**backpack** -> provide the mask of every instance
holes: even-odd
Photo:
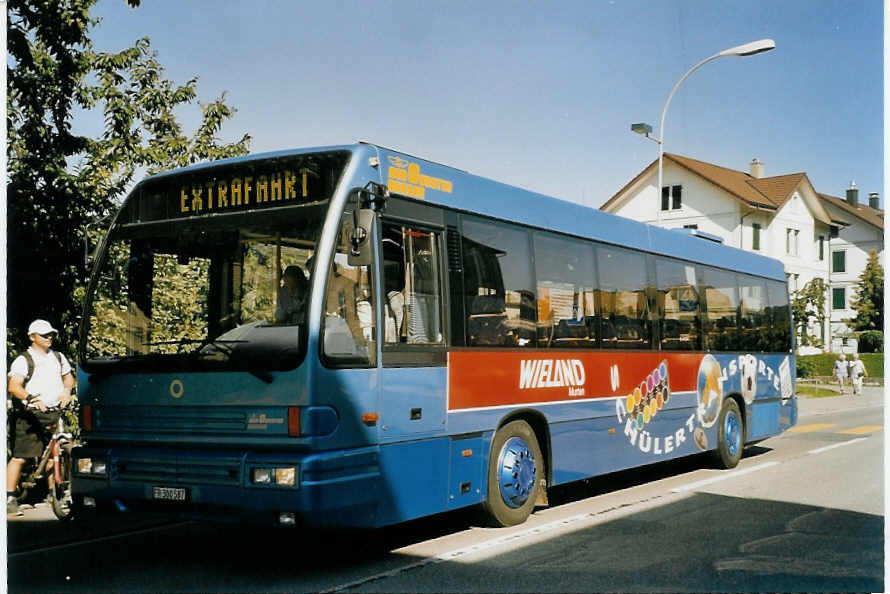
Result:
[[[29,382],[33,375],[35,368],[35,363],[30,353],[26,349],[22,354],[26,361],[27,365],[27,373],[23,381],[22,385],[23,387]],[[60,369],[62,366],[62,357],[60,352],[56,351],[52,351],[60,365]]]

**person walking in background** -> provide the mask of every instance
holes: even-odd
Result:
[[[46,320],[34,320],[27,330],[32,345],[12,362],[8,375],[8,391],[16,405],[10,419],[10,427],[13,437],[12,455],[7,465],[7,513],[19,514],[15,492],[25,459],[40,456],[44,446],[41,440],[44,427],[51,426],[58,422],[60,415],[59,411],[47,411],[56,407],[66,407],[71,401],[74,382],[71,365],[62,353],[50,349],[57,332]]]
[[[839,383],[841,393],[843,394],[845,381],[848,376],[848,366],[845,355],[841,353],[835,362],[834,367],[834,375],[837,379]]]
[[[849,371],[853,388],[853,395],[862,395],[863,378],[868,375],[863,362],[859,358],[858,353],[853,353]]]

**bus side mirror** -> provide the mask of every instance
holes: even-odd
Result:
[[[372,261],[372,245],[370,239],[374,221],[374,211],[370,209],[357,209],[353,211],[353,228],[349,238],[350,246],[348,258],[348,264],[351,266],[369,266]]]
[[[90,249],[89,237],[85,235],[83,240],[84,244],[84,261],[85,269],[89,271],[92,269],[93,265],[98,257],[98,253],[101,246],[101,242],[96,245],[93,249]]]

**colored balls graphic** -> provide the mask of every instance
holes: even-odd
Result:
[[[626,409],[629,413],[634,407],[635,403],[633,392],[626,397]]]
[[[659,372],[662,379],[666,379],[667,377],[667,367],[665,362],[662,362],[659,367]]]
[[[637,425],[639,429],[642,429],[644,424],[644,418],[643,413],[638,413],[637,418]]]
[[[652,375],[649,375],[646,380],[646,384],[647,390],[651,392],[654,386],[654,383]]]
[[[666,404],[669,400],[670,393],[667,387],[664,387],[662,391],[663,402]]]
[[[654,381],[657,385],[661,380],[661,375],[659,370],[658,368],[654,370],[652,375]]]
[[[664,401],[663,392],[659,392],[657,395],[657,405],[659,409],[664,405]]]
[[[633,393],[634,403],[638,405],[639,403],[640,405],[642,395],[640,389],[636,388]]]
[[[643,412],[644,423],[648,423],[651,417],[650,408],[649,406],[645,406]]]

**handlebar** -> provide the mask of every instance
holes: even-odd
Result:
[[[79,403],[76,399],[72,398],[69,402],[67,406],[63,406],[60,404],[50,407],[45,407],[42,412],[48,412],[50,413],[61,412],[68,410],[76,411],[79,407]],[[40,411],[39,407],[34,404],[28,404],[21,402],[22,406],[31,411]]]

